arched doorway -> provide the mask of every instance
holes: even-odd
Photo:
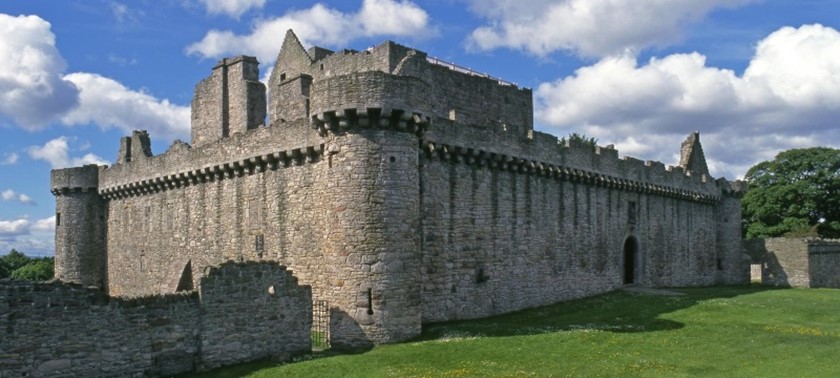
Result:
[[[638,253],[637,242],[635,238],[631,236],[626,239],[623,249],[624,273],[623,284],[633,284],[636,280],[637,276],[636,268],[637,264],[636,262]]]

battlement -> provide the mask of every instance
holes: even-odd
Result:
[[[78,191],[83,192],[92,191],[96,191],[99,185],[99,166],[92,164],[87,166],[58,169],[51,170],[50,184],[51,192],[55,195],[60,195],[69,192]]]

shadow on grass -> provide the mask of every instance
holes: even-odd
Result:
[[[684,295],[662,295],[653,293],[635,292],[620,290],[596,296],[563,302],[552,305],[524,310],[488,318],[445,322],[424,325],[422,334],[411,341],[422,341],[456,337],[493,337],[530,335],[569,330],[595,330],[624,333],[662,331],[678,329],[684,327],[683,323],[661,318],[660,315],[691,307],[702,301],[717,298],[731,298],[773,289],[763,286],[754,285],[750,286],[723,286],[700,288],[670,289]]]
[[[665,331],[683,328],[683,323],[660,318],[661,315],[691,307],[703,301],[719,298],[730,298],[778,289],[759,285],[745,286],[720,286],[714,287],[669,289],[685,295],[665,295],[621,290],[596,296],[563,302],[552,305],[524,310],[488,318],[445,322],[424,325],[421,335],[408,342],[412,342],[469,337],[496,337],[534,335],[552,332],[578,330],[594,330],[623,333]],[[259,371],[285,364],[353,353],[348,351],[327,350],[300,356],[289,362],[279,362],[267,360],[232,366],[205,373],[195,373],[184,375],[192,377],[238,377],[250,375]],[[366,351],[355,351],[362,354]]]

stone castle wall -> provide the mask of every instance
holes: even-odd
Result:
[[[9,281],[0,282],[0,377],[36,376],[40,377],[69,376],[123,377],[128,376],[166,376],[270,357],[287,358],[291,355],[310,351],[311,295],[309,287],[301,287],[286,269],[275,264],[251,264],[229,264],[213,269],[201,282],[199,291],[131,299],[109,298],[100,291],[60,282],[39,284]]]
[[[630,282],[652,286],[684,286],[747,282],[740,246],[740,214],[737,187],[699,172],[619,156],[613,147],[593,147],[532,130],[531,91],[430,59],[423,53],[389,42],[362,52],[304,49],[291,32],[285,40],[268,86],[272,91],[268,126],[247,125],[226,135],[215,112],[201,113],[207,104],[193,107],[194,147],[178,141],[164,153],[153,157],[144,132],[123,139],[118,164],[98,170],[98,190],[107,208],[107,289],[114,295],[169,293],[196,287],[205,275],[205,268],[231,259],[239,261],[275,260],[293,269],[302,284],[313,286],[313,297],[330,302],[332,345],[352,347],[407,339],[419,334],[421,323],[486,316],[608,291]],[[209,79],[197,85],[195,105],[218,98],[218,66]],[[696,134],[682,152],[705,165]],[[230,88],[247,87],[252,74],[228,76]],[[245,103],[225,108],[240,113],[261,99],[247,94]],[[74,171],[57,170],[56,177]]]
[[[424,322],[482,317],[613,290],[624,285],[624,244],[629,238],[639,245],[633,282],[647,286],[687,286],[745,282],[738,223],[730,223],[722,217],[716,203],[697,194],[680,196],[665,189],[661,191],[608,184],[599,178],[600,173],[584,173],[592,178],[559,174],[530,161],[491,157],[470,149],[436,145],[427,150],[421,162],[421,177]],[[709,192],[700,184],[687,179],[688,185]],[[632,176],[647,185],[654,179]]]

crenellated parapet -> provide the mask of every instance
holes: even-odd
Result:
[[[142,178],[109,186],[102,187],[99,192],[104,198],[109,200],[150,194],[168,190],[178,189],[199,184],[237,178],[267,171],[272,171],[288,167],[317,162],[324,156],[324,144],[310,146],[306,146],[250,156],[245,158],[222,162],[195,169],[185,170],[146,178]]]
[[[51,172],[50,183],[50,190],[52,194],[57,196],[72,193],[79,193],[96,192],[99,185],[99,166],[92,164],[87,166],[60,169],[56,169]]]
[[[706,204],[715,204],[720,200],[720,196],[708,191],[688,189],[665,184],[629,178],[558,164],[500,153],[460,146],[427,142],[424,142],[423,149],[427,158],[432,159],[439,159],[453,163],[459,163],[524,174],[533,175],[581,184],[666,197]],[[634,159],[625,161],[632,162]]]

